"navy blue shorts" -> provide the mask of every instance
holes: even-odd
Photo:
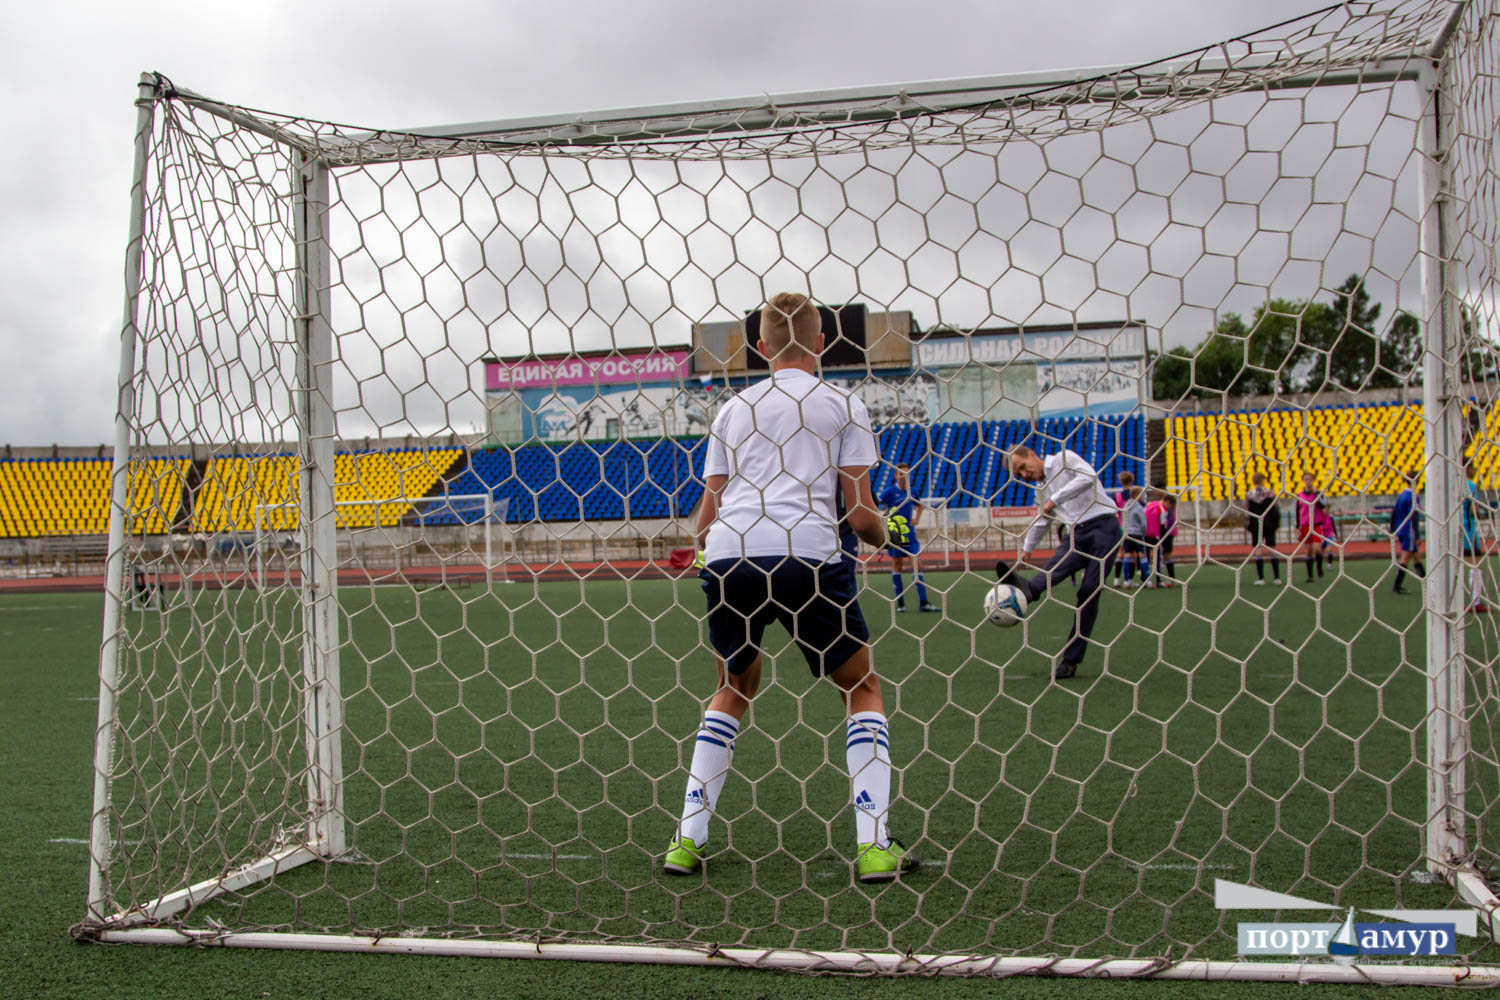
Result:
[[[746,559],[715,560],[699,573],[707,600],[708,639],[732,675],[743,673],[759,655],[766,626],[779,621],[793,637],[814,676],[821,676],[839,668],[869,641],[869,632],[857,602],[857,584],[853,562],[846,559],[816,565],[790,557],[754,557]]]
[[[1420,540],[1416,532],[1409,529],[1398,530],[1396,534],[1400,549],[1404,553],[1413,553],[1419,550]]]
[[[915,531],[912,530],[906,542],[902,543],[893,542],[886,547],[885,552],[890,558],[903,558],[918,555],[921,550],[921,545]]]

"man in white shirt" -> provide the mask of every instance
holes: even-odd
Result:
[[[1054,554],[1040,574],[1023,579],[1008,562],[997,562],[996,571],[1000,580],[1023,589],[1029,601],[1036,601],[1047,589],[1081,570],[1083,575],[1076,594],[1077,612],[1068,641],[1053,673],[1060,680],[1074,676],[1085,655],[1098,612],[1098,596],[1119,551],[1122,535],[1117,515],[1119,509],[1101,485],[1097,471],[1078,454],[1065,449],[1044,459],[1025,446],[1017,446],[1006,455],[1011,474],[1025,482],[1041,483],[1046,496],[1023,541],[1022,562],[1026,561],[1045,536],[1050,518],[1068,527],[1068,540]]]
[[[687,876],[699,870],[741,722],[761,679],[761,641],[767,625],[778,621],[789,631],[815,676],[828,676],[840,691],[848,711],[846,748],[857,835],[856,871],[860,882],[886,882],[914,869],[918,861],[887,829],[891,779],[889,737],[879,678],[872,667],[868,630],[857,601],[857,580],[840,541],[840,509],[856,536],[877,548],[907,542],[910,533],[902,517],[884,518],[874,504],[868,471],[879,457],[866,406],[855,396],[819,379],[817,364],[825,343],[818,312],[807,296],[782,292],[763,308],[759,349],[770,361],[772,374],[725,404],[712,424],[705,462],[705,493],[698,524],[709,638],[717,656],[719,684],[696,736],[680,825],[664,859],[667,873]]]

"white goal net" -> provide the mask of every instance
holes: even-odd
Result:
[[[213,100],[149,73],[140,90],[85,936],[101,939],[719,963],[874,972],[1058,973],[1452,982],[1454,962],[1493,977],[1489,879],[1499,863],[1500,754],[1492,550],[1499,432],[1500,16],[1489,2],[1382,0],[1335,7],[1153,65],[403,131],[355,128]],[[760,691],[739,727],[701,870],[674,879],[663,870],[715,672],[691,550],[713,415],[757,378],[744,319],[785,289],[862,320],[823,373],[867,402],[880,455],[872,486],[891,510],[915,496],[920,555],[860,552],[860,599],[889,720],[890,828],[922,862],[890,883],[860,883],[843,704],[773,627]],[[1123,508],[1086,645],[1066,646],[1089,575],[1057,580],[1013,630],[984,620],[997,559],[1013,560],[1041,497],[1004,460],[1013,447],[1081,456]],[[1456,934],[1449,952],[1388,966],[1287,949],[1277,922],[1338,925],[1349,912],[1419,911]],[[1079,543],[1050,530],[1031,558]]]

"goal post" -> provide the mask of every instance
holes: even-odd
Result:
[[[374,544],[350,541],[348,555],[335,555],[337,569],[351,569],[366,577],[377,575],[371,563],[389,563],[393,576],[399,577],[406,567],[420,568],[427,561],[440,567],[445,582],[453,569],[465,571],[460,577],[466,581],[473,575],[476,563],[487,587],[499,583],[515,583],[510,571],[516,556],[515,546],[495,537],[495,526],[507,523],[510,499],[482,493],[335,500],[333,505],[335,528],[348,534],[360,530],[376,536]],[[291,578],[283,559],[281,567],[268,566],[267,552],[280,551],[277,536],[294,534],[299,520],[288,520],[287,512],[300,512],[301,502],[254,503],[253,532],[246,567],[257,589],[265,591],[274,582],[285,586]],[[432,531],[459,531],[462,539],[456,544],[424,546],[429,552],[406,556],[407,551],[421,546],[422,529],[432,527]],[[477,544],[468,530],[476,524],[480,526]]]
[[[326,234],[330,199],[327,163],[300,150],[292,157],[292,212],[295,249],[294,326],[296,337],[296,401],[302,570],[299,590],[302,606],[305,726],[307,734],[307,845],[321,857],[332,859],[345,854],[342,748],[343,698],[340,692],[340,628],[334,457],[336,435],[334,409],[331,253]]]
[[[87,910],[79,935],[101,940],[998,976],[1032,973],[1274,981],[1491,982],[1500,700],[1490,681],[1500,647],[1484,603],[1495,592],[1491,492],[1500,487],[1500,271],[1496,262],[1500,16],[1491,5],[1447,0],[1380,0],[1330,8],[1160,63],[403,130],[360,129],[208,99],[151,73],[141,82],[111,501]],[[893,828],[916,830],[925,867],[881,889],[849,884],[850,803],[839,792],[844,716],[791,650],[767,645],[766,685],[740,733],[705,875],[670,880],[661,869],[711,674],[698,580],[669,571],[655,540],[680,541],[702,495],[705,441],[723,401],[754,380],[744,318],[781,289],[806,291],[866,338],[823,375],[872,404],[884,471],[904,462],[948,559],[911,582],[937,599],[904,616],[882,573],[863,573],[862,601],[889,701]],[[1053,679],[1062,636],[1082,623],[1061,580],[1011,629],[994,629],[980,609],[1038,496],[1006,468],[1012,447],[1087,452],[1129,531],[1081,671]],[[1246,950],[1245,923],[1269,940],[1306,905],[1335,925],[1347,911],[1483,915],[1442,964],[1340,964],[1324,954]],[[243,574],[178,571],[185,593],[151,615],[127,615],[124,570],[151,531],[248,549]],[[1427,576],[1402,603],[1407,568],[1390,567],[1400,502],[1421,522]],[[1242,540],[1254,483],[1267,482],[1282,538]],[[1137,540],[1124,470],[1159,505]],[[149,462],[189,454],[168,490],[147,483]],[[1334,509],[1358,509],[1360,538],[1339,538]],[[1179,579],[1170,553],[1176,523],[1192,568]],[[1238,912],[1215,883],[1244,887]]]

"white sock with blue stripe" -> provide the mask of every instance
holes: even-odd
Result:
[[[679,832],[700,847],[707,843],[710,816],[716,806],[729,771],[735,738],[738,732],[738,720],[725,713],[708,709],[696,737]]]
[[[883,848],[890,846],[887,825],[890,795],[891,769],[887,718],[880,712],[861,712],[850,716],[847,726],[847,765],[850,773],[858,844],[873,843]]]

